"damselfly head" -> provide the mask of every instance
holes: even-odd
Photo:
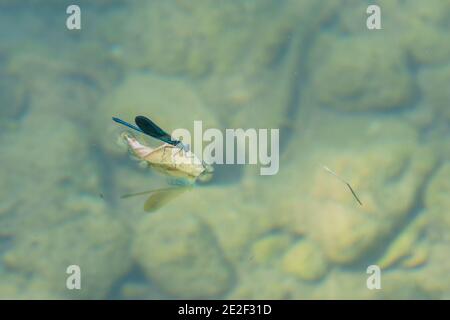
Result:
[[[176,146],[185,152],[189,152],[190,150],[190,146],[189,144],[185,144],[180,141],[179,142]]]

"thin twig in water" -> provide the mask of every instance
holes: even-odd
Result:
[[[333,171],[327,167],[325,166],[323,166],[324,170],[331,174],[337,178],[342,182],[347,185],[347,186],[351,192],[354,197],[361,206],[363,205],[359,198],[356,194],[355,192],[349,183],[343,179]]]

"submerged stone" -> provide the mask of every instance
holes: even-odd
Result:
[[[175,297],[184,298],[197,298],[218,297],[227,291],[232,284],[233,276],[233,270],[223,255],[214,235],[207,225],[194,215],[184,212],[166,212],[162,214],[154,214],[144,219],[138,229],[133,248],[134,257],[149,279],[157,284],[161,290]]]

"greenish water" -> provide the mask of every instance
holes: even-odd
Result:
[[[450,299],[450,215],[450,90],[450,1],[375,1],[381,8],[381,30],[367,30],[367,1],[322,0],[180,1],[78,1],[81,11],[81,30],[66,29],[68,1],[0,1],[0,299],[168,299],[191,298],[258,299]],[[146,115],[169,132],[179,127],[193,130],[194,120],[201,120],[204,129],[280,129],[279,170],[275,175],[260,176],[260,165],[216,165],[213,179],[176,196],[153,213],[143,211],[148,195],[123,199],[122,195],[167,187],[169,180],[131,158],[119,138],[124,129],[110,119],[115,116],[132,122],[136,115]],[[379,266],[381,289],[368,289],[374,281],[373,266]],[[342,180],[349,183],[363,205],[359,204]],[[80,270],[81,289],[69,289],[75,282]],[[150,138],[142,141],[155,148],[160,142]],[[324,165],[337,174],[337,178],[324,169]]]

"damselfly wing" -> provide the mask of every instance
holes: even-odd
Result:
[[[188,146],[183,144],[180,140],[172,139],[171,135],[162,129],[151,120],[144,116],[136,116],[135,121],[137,127],[121,119],[115,117],[111,118],[116,122],[139,132],[150,136],[168,144],[179,147],[181,149],[188,151]]]

